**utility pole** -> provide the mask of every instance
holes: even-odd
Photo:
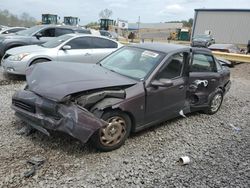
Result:
[[[138,37],[140,41],[140,15],[138,18],[138,23],[137,21],[138,25]]]

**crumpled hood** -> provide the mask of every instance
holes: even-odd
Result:
[[[30,53],[35,52],[48,50],[48,49],[38,45],[26,45],[28,46],[24,46],[13,48],[7,51],[6,53],[14,55],[16,54],[25,53]]]
[[[137,81],[118,74],[104,68],[97,64],[74,63],[70,62],[49,62],[45,63],[41,63],[31,67],[27,72],[26,78],[29,90],[43,97],[56,101],[60,101],[66,96],[75,93],[95,89],[105,88],[107,87],[133,85],[137,83]]]

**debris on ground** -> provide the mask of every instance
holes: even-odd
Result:
[[[37,169],[44,163],[46,159],[42,157],[31,157],[28,161],[27,159],[27,163],[32,165],[31,169],[30,170],[25,172],[24,174],[24,178],[25,177],[27,178],[32,176],[35,175]]]

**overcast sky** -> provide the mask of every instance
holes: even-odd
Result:
[[[250,9],[250,0],[0,0],[0,10],[6,9],[14,14],[19,15],[23,12],[26,12],[40,21],[42,13],[47,13],[58,14],[61,18],[60,22],[64,16],[75,16],[80,18],[81,20],[80,24],[86,24],[92,21],[98,21],[98,16],[100,11],[106,8],[111,9],[113,12],[112,18],[115,19],[119,18],[133,22],[137,22],[140,15],[141,21],[145,23],[153,22],[161,22],[186,19],[194,17],[194,9],[199,8],[239,8]]]

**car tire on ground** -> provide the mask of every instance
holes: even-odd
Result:
[[[101,128],[94,133],[91,138],[91,142],[94,147],[101,151],[109,151],[114,150],[122,146],[124,143],[127,137],[129,136],[131,128],[131,120],[129,116],[125,113],[121,111],[117,110],[113,111],[112,109],[112,111],[108,111],[103,114],[101,118],[109,123],[107,126]]]
[[[42,58],[41,59],[37,59],[31,62],[30,66],[38,63],[48,62],[50,60]]]
[[[217,89],[213,95],[212,96],[209,103],[209,107],[206,108],[204,112],[207,114],[210,114],[211,115],[216,113],[220,108],[223,101],[223,91],[221,89]]]

